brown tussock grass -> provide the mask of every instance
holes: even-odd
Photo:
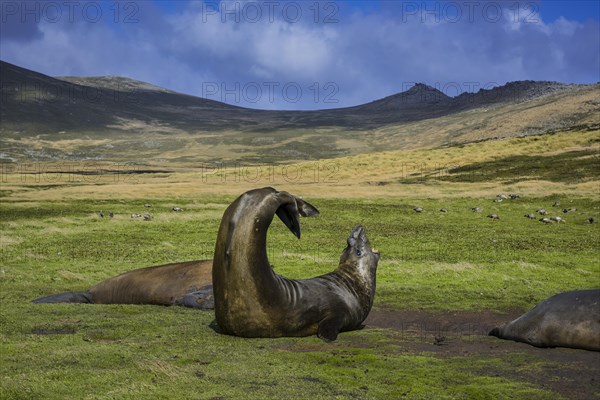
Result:
[[[137,367],[142,370],[150,372],[156,375],[162,375],[172,380],[174,380],[181,376],[181,370],[174,365],[164,361],[160,360],[144,360],[136,363]]]
[[[87,280],[85,276],[81,274],[76,273],[69,271],[62,270],[58,272],[59,276],[69,281],[85,281]]]
[[[86,181],[73,183],[73,175],[54,177],[51,173],[43,176],[54,185],[41,192],[20,186],[24,179],[17,173],[3,174],[3,180],[15,191],[6,197],[11,200],[34,201],[92,199],[135,199],[172,198],[191,199],[208,194],[234,196],[246,190],[264,186],[271,186],[303,196],[327,198],[439,197],[463,197],[467,194],[476,197],[495,195],[499,191],[517,191],[523,194],[537,196],[552,193],[598,196],[600,180],[572,183],[531,180],[508,184],[496,181],[472,183],[464,182],[440,182],[434,178],[446,175],[451,168],[518,155],[553,155],[568,151],[588,149],[600,151],[598,143],[599,131],[586,132],[565,132],[556,134],[480,142],[456,147],[371,153],[317,161],[227,168],[202,169],[181,165],[167,164],[164,168],[175,171],[166,178],[152,174],[86,177]],[[44,179],[36,180],[27,175],[24,180],[31,186],[48,184]],[[424,181],[418,184],[402,184],[410,178]]]
[[[7,235],[5,232],[0,232],[0,249],[3,249],[9,246],[16,245],[22,243],[23,239],[12,236]]]

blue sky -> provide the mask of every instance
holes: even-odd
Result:
[[[424,82],[450,95],[492,87],[516,80],[548,80],[577,83],[600,82],[600,1],[521,1],[515,0],[429,1],[150,1],[81,1],[75,2],[19,1],[0,1],[0,59],[53,76],[70,75],[88,76],[119,75],[145,81],[177,91],[241,106],[268,109],[315,109],[349,106],[364,103],[408,89],[414,82]]]
[[[582,22],[588,19],[593,19],[598,20],[600,17],[600,1],[590,0],[555,1],[550,0],[539,2],[528,2],[531,3],[537,3],[542,18],[547,21],[553,21],[561,17]],[[368,13],[372,13],[380,11],[385,1],[372,0],[362,1],[356,1],[348,0],[343,8],[347,10],[350,9],[359,10]],[[158,7],[168,12],[177,12],[186,8],[188,1],[155,1]],[[465,3],[460,1],[442,1],[438,2],[430,1],[419,1],[414,3],[424,4],[431,6],[435,3]],[[387,2],[399,2],[396,0],[390,0]],[[211,2],[216,4],[216,1]],[[411,3],[410,1],[405,3]]]

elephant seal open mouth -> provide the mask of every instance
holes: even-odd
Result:
[[[217,238],[212,270],[216,320],[222,333],[245,337],[309,336],[315,334],[326,341],[335,340],[339,332],[357,329],[361,327],[372,306],[375,292],[376,271],[380,253],[371,248],[362,225],[354,228],[343,251],[338,268],[331,273],[307,280],[292,280],[274,273],[267,257],[266,241],[268,228],[276,214],[299,239],[300,232],[299,216],[310,217],[318,214],[318,210],[308,203],[286,192],[279,192],[271,187],[248,191],[236,199],[226,210],[223,216]]]

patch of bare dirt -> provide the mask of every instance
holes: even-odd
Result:
[[[503,314],[487,311],[433,312],[416,310],[373,310],[365,322],[366,326],[389,329],[393,331],[398,339],[398,347],[407,353],[430,353],[434,356],[442,358],[457,357],[488,357],[499,358],[510,363],[518,358],[516,368],[510,371],[502,370],[491,364],[489,373],[493,376],[498,376],[530,382],[536,386],[559,394],[569,399],[579,400],[600,399],[600,352],[563,348],[537,348],[527,344],[504,340],[488,336],[490,330],[521,315],[523,311],[513,311]],[[523,367],[523,357],[532,362],[530,367]]]

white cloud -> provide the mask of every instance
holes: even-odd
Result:
[[[293,76],[303,79],[313,78],[325,70],[331,63],[330,55],[334,53],[330,40],[324,37],[321,32],[297,25],[286,26],[282,23],[271,25],[262,30],[252,32],[252,41],[249,45],[254,48],[254,62],[260,65],[265,69],[282,75]]]

